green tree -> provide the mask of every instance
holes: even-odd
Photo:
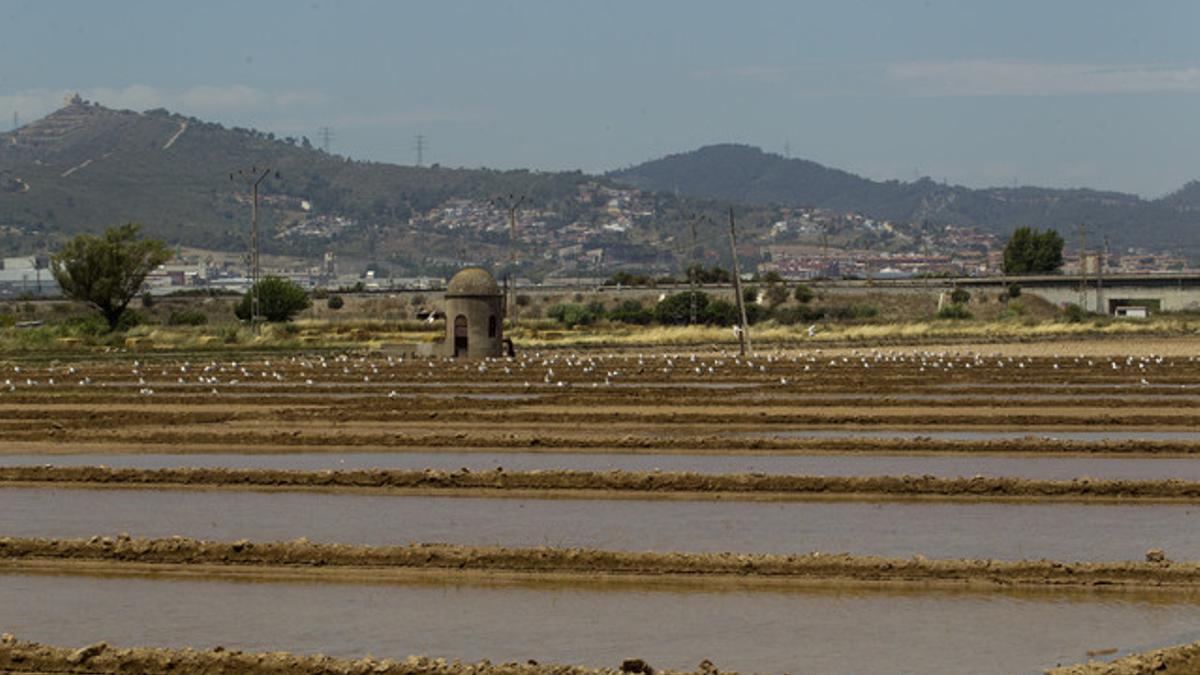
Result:
[[[78,235],[61,248],[51,259],[51,271],[63,292],[68,297],[89,304],[100,312],[108,324],[110,331],[116,329],[130,301],[138,294],[147,275],[151,271],[171,258],[171,252],[163,241],[139,238],[140,225],[133,223],[107,229],[101,236]]]
[[[611,321],[616,321],[627,324],[638,325],[644,325],[648,324],[654,319],[654,313],[644,307],[639,300],[624,300],[619,306],[607,313],[607,318]]]
[[[1063,265],[1063,253],[1064,241],[1058,233],[1051,229],[1041,231],[1028,227],[1021,227],[1014,231],[1004,249],[1004,273],[1009,274],[1043,274],[1056,272]]]
[[[296,314],[310,307],[311,302],[306,291],[293,281],[275,276],[268,276],[260,280],[256,286],[258,291],[260,316],[271,322],[287,322]],[[234,312],[240,320],[251,320],[251,306],[254,290],[253,288],[244,295]]]
[[[582,325],[590,325],[596,320],[597,316],[593,308],[577,303],[559,303],[547,309],[547,316],[556,320],[568,328],[572,328]]]
[[[693,305],[693,292],[682,292],[668,296],[656,305],[654,309],[654,318],[657,323],[664,325],[688,325],[691,321],[691,309]],[[708,294],[698,291],[694,293],[695,299],[694,303],[698,322],[704,321],[704,311],[710,301]]]
[[[344,299],[339,295],[330,295],[327,300],[327,307],[332,310],[340,310],[344,305]]]

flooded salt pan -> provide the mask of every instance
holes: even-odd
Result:
[[[722,668],[747,672],[870,673],[1034,673],[1052,665],[1085,660],[1087,649],[1133,650],[1196,639],[1194,598],[1062,593],[1022,594],[894,593],[866,591],[683,591],[563,586],[374,585],[325,583],[17,575],[0,575],[0,626],[22,638],[74,646],[104,640],[112,644],[289,651],[357,658],[366,654],[399,660],[411,654],[470,660],[559,662],[615,667],[625,658],[639,657],[659,668],[691,669],[707,658]]]
[[[780,553],[833,552],[907,557],[1088,560],[1141,560],[1148,548],[1162,548],[1173,559],[1200,559],[1200,506],[1173,504],[1132,505],[928,502],[758,502],[417,497],[325,493],[123,489],[4,488],[0,490],[0,536],[77,537],[124,532],[147,537],[185,536],[212,539],[290,540],[305,536],[313,541],[374,545],[427,542],[479,545],[578,547],[636,551],[722,551]]]
[[[664,454],[481,452],[373,452],[369,453],[292,453],[252,454],[230,453],[169,454],[42,454],[0,455],[0,466],[38,466],[48,464],[63,466],[102,465],[117,468],[142,468],[149,469],[191,467],[248,469],[336,470],[365,469],[423,469],[487,471],[501,467],[509,471],[560,469],[595,471],[639,471],[693,472],[710,474],[759,473],[778,475],[872,476],[883,475],[930,475],[943,477],[1004,476],[1039,479],[1069,479],[1081,477],[1141,480],[1174,479],[1200,481],[1200,458],[1118,457],[1071,456],[1067,457],[1030,456],[821,454],[817,455],[690,455]]]

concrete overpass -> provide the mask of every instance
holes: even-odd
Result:
[[[1151,312],[1200,310],[1200,273],[1163,273],[1159,274],[1110,274],[1098,281],[1093,274],[1084,282],[1079,276],[1057,275],[947,278],[943,279],[866,280],[813,282],[812,287],[831,293],[877,291],[906,293],[948,292],[959,287],[974,293],[1000,294],[1011,284],[1019,285],[1023,293],[1035,295],[1057,305],[1077,304],[1089,311],[1112,314],[1116,307],[1135,305],[1148,307]]]

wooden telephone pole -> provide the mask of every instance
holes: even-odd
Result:
[[[1080,266],[1080,305],[1084,311],[1088,311],[1087,300],[1087,265],[1086,242],[1086,224],[1080,223],[1078,227],[1080,242],[1079,262]]]
[[[260,318],[259,280],[260,274],[260,256],[258,222],[258,189],[260,184],[271,172],[269,167],[260,172],[253,166],[250,171],[238,170],[237,174],[247,185],[252,193],[250,256],[251,278],[251,310],[250,319],[252,327],[257,334]],[[230,180],[235,180],[231,173]]]
[[[734,285],[738,310],[740,317],[740,329],[738,333],[740,353],[744,356],[753,352],[748,328],[748,324],[741,282],[737,250],[735,221],[733,207],[729,209],[730,235]]]

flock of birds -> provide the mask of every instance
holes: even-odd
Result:
[[[1038,357],[954,352],[869,350],[829,355],[819,350],[796,353],[767,353],[750,358],[727,352],[712,354],[598,354],[563,352],[531,352],[514,357],[465,362],[442,358],[390,356],[333,355],[293,356],[247,360],[211,360],[201,363],[134,360],[126,366],[97,363],[88,365],[89,375],[82,365],[53,365],[40,369],[13,364],[0,369],[5,376],[2,391],[41,387],[92,386],[123,388],[136,386],[140,395],[153,396],[156,387],[207,387],[212,395],[238,385],[326,387],[375,387],[401,384],[414,378],[427,381],[462,379],[521,382],[523,387],[611,386],[625,380],[625,387],[656,379],[719,380],[790,385],[802,379],[808,386],[819,386],[826,380],[816,374],[852,369],[886,368],[893,372],[910,369],[917,375],[971,370],[1024,371],[1030,375],[1059,375],[1066,384],[1065,373],[1129,372],[1139,378],[1128,383],[1149,386],[1149,372],[1174,366],[1177,362],[1160,355],[1115,357],[1060,356]],[[1194,364],[1198,359],[1194,356],[1179,361]],[[387,395],[394,398],[401,394],[394,388]]]

